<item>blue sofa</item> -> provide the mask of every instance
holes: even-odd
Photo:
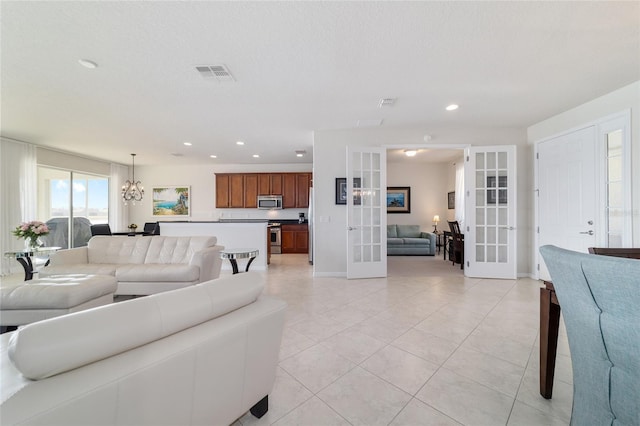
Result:
[[[436,238],[435,234],[426,232],[421,232],[419,225],[397,225],[387,225],[387,255],[435,255],[436,249]]]

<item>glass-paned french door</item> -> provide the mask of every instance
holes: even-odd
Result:
[[[477,277],[498,278],[516,278],[517,257],[516,242],[516,177],[515,146],[495,146],[493,147],[472,147],[467,150],[465,175],[467,200],[466,207],[466,225],[462,231],[465,235],[465,275]]]
[[[347,148],[347,177],[346,181],[347,221],[347,278],[357,278],[386,277],[386,206],[384,201],[386,196],[386,151],[381,148]]]

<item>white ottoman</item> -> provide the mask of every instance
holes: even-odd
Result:
[[[27,281],[15,284],[3,284],[0,288],[0,326],[18,326],[111,303],[117,287],[117,282],[115,276],[101,275],[69,274],[71,275],[61,275]]]

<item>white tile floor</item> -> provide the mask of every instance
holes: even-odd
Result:
[[[508,280],[486,280],[465,278],[458,266],[444,261],[441,257],[389,257],[387,279],[348,280],[337,278],[313,278],[307,255],[272,255],[272,264],[264,274],[267,284],[265,292],[285,300],[289,303],[275,386],[269,397],[269,412],[260,420],[247,413],[232,426],[261,425],[301,425],[306,426],[355,425],[565,425],[569,423],[572,399],[571,364],[566,336],[561,327],[553,399],[545,400],[539,394],[539,345],[539,282],[530,279]],[[22,280],[22,274],[3,278]]]
[[[466,279],[458,267],[437,257],[389,257],[389,277],[385,279],[350,280],[335,278],[313,278],[306,255],[274,255],[266,277],[267,293],[286,300],[289,304],[275,386],[270,396],[270,410],[260,421],[248,413],[233,425],[565,425],[569,423],[572,397],[571,366],[565,333],[561,330],[553,400],[545,400],[538,393],[539,282],[530,279],[508,280]]]

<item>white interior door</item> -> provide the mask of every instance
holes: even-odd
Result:
[[[465,210],[466,224],[463,231],[465,235],[465,275],[474,277],[515,279],[517,275],[516,190],[517,185],[516,156],[515,146],[483,146],[467,148],[465,167],[465,184],[467,199]]]
[[[538,248],[549,243],[566,249],[582,252],[587,252],[588,247],[596,246],[597,222],[598,218],[596,213],[597,177],[595,157],[596,153],[596,129],[594,125],[586,128],[537,144],[538,216]],[[536,249],[540,279],[550,279],[546,265]]]
[[[387,277],[386,219],[386,150],[381,148],[355,148],[347,147],[347,279],[357,278]]]

